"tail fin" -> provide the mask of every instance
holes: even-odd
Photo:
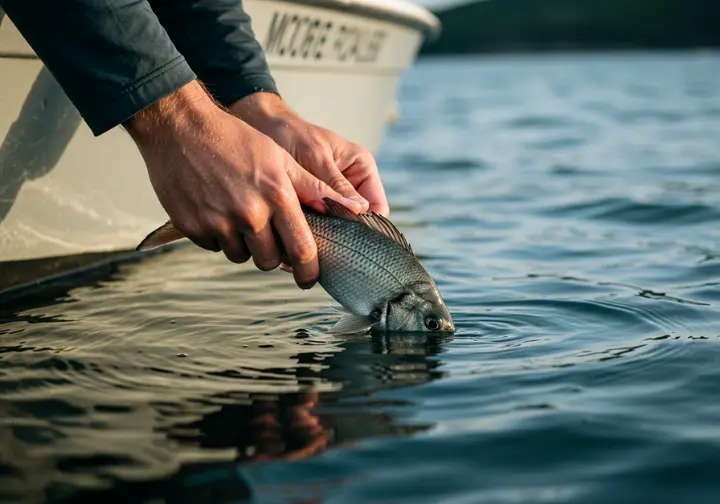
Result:
[[[149,234],[136,248],[137,251],[144,251],[151,250],[175,241],[186,238],[181,232],[174,228],[174,227],[170,221],[169,221]]]

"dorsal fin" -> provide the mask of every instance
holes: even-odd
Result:
[[[323,200],[327,208],[328,215],[346,220],[355,221],[360,221],[359,215],[356,214],[340,203],[328,197],[324,197]]]
[[[414,252],[404,236],[388,219],[381,215],[371,211],[363,214],[356,214],[338,202],[326,197],[324,201],[328,209],[328,214],[342,219],[361,222],[367,226],[391,239],[400,245],[410,253],[414,255]]]

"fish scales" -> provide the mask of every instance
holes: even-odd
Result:
[[[415,257],[393,240],[376,232],[362,223],[307,212],[306,217],[316,239],[320,269],[319,282],[328,293],[349,310],[355,313],[367,314],[373,309],[377,300],[395,297],[405,291],[407,285],[418,281],[431,282],[430,278]]]

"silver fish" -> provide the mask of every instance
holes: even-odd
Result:
[[[344,316],[332,327],[331,332],[350,333],[373,331],[396,332],[455,332],[455,327],[452,318],[435,283],[416,257],[406,239],[388,219],[373,212],[356,214],[332,199],[325,197],[326,213],[322,214],[308,208],[302,208],[317,245],[319,265],[319,283],[344,309]],[[148,250],[185,237],[168,222],[148,235],[136,250]],[[283,269],[292,270],[283,264]]]

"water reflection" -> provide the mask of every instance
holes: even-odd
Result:
[[[56,462],[56,469],[32,484],[44,489],[45,502],[151,502],[157,498],[167,502],[234,502],[254,495],[258,488],[244,479],[242,468],[270,462],[306,460],[337,448],[347,448],[364,439],[405,436],[430,429],[432,424],[414,422],[408,412],[417,407],[406,392],[401,401],[392,394],[393,389],[407,388],[445,377],[439,357],[451,336],[412,334],[404,335],[341,336],[333,339],[333,352],[315,345],[299,346],[292,367],[265,365],[260,361],[252,363],[258,379],[248,380],[243,359],[231,368],[219,362],[204,371],[206,377],[222,377],[215,391],[199,394],[176,389],[193,384],[187,366],[193,357],[141,366],[118,368],[122,355],[106,363],[74,351],[69,354],[40,346],[44,338],[31,338],[21,346],[6,344],[4,353],[12,358],[0,365],[0,401],[14,397],[16,406],[7,416],[17,415],[20,426],[0,425],[0,438],[8,440],[0,460],[0,486],[27,496],[21,475],[37,473],[37,464],[43,459]],[[7,334],[16,322],[34,324],[55,320],[56,333],[81,315],[71,311],[90,304],[92,295],[102,296],[103,291],[131,283],[135,265],[127,271],[114,267],[104,279],[90,278],[84,286],[59,284],[48,297],[35,298],[31,304],[6,306],[1,318]],[[45,373],[41,385],[54,386],[52,380],[63,379],[62,387],[75,387],[73,394],[50,401],[20,394],[23,384],[9,376],[24,369]],[[133,375],[136,381],[146,380],[150,400],[141,405],[125,402],[115,390]],[[296,329],[287,338],[301,341],[319,337],[312,319],[287,322]],[[37,442],[49,450],[45,456],[5,460],[8,450],[21,453]],[[257,393],[259,382],[271,384],[281,376],[283,382],[299,383],[299,390],[273,393],[272,385]],[[177,375],[171,390],[155,387],[149,372]],[[80,428],[88,447],[70,449],[62,444],[78,434]],[[119,439],[108,439],[108,429],[124,430]],[[56,356],[37,360],[36,354],[48,351]],[[145,476],[124,477],[124,473],[142,470]],[[283,354],[279,345],[264,352]],[[85,300],[72,299],[85,288]],[[112,487],[94,489],[100,481]],[[95,371],[100,382],[87,375]]]
[[[326,450],[351,446],[362,439],[389,436],[404,436],[430,429],[433,425],[425,423],[407,423],[404,415],[393,411],[397,408],[415,406],[412,402],[393,400],[383,396],[383,391],[420,384],[444,377],[437,358],[447,337],[415,335],[401,337],[387,336],[357,337],[340,343],[342,350],[324,360],[325,368],[319,373],[321,378],[343,384],[338,391],[322,393],[313,390],[284,394],[246,394],[241,391],[208,395],[200,400],[179,404],[159,401],[153,405],[157,415],[168,418],[192,416],[194,409],[211,411],[189,421],[172,421],[162,430],[167,439],[180,451],[184,448],[193,448],[201,460],[187,461],[166,478],[141,483],[116,480],[112,490],[85,493],[73,500],[60,499],[55,502],[151,502],[157,498],[169,503],[230,503],[258,497],[255,484],[245,479],[244,467],[254,464],[277,461],[296,461],[323,454]],[[287,495],[290,488],[263,488],[262,493],[277,491]],[[212,460],[222,453],[232,453],[224,461]],[[301,360],[314,359],[315,353],[298,355]],[[89,471],[102,471],[107,468],[96,466]],[[314,502],[313,500],[290,500],[286,502]],[[298,490],[307,493],[309,488]]]
[[[272,459],[296,459],[317,454],[330,447],[349,443],[366,438],[407,434],[431,427],[426,425],[408,427],[396,422],[397,418],[383,407],[411,405],[374,398],[383,390],[421,384],[445,376],[438,369],[439,361],[431,358],[440,352],[442,341],[437,337],[418,336],[406,337],[379,335],[339,343],[342,351],[332,354],[323,361],[324,367],[317,378],[342,385],[339,391],[322,393],[312,390],[304,392],[274,395],[249,394],[245,399],[233,393],[215,395],[206,399],[207,404],[222,404],[218,410],[189,423],[178,423],[168,429],[168,437],[177,442],[215,450],[229,448],[235,451],[237,461],[260,461]],[[315,360],[315,353],[298,355],[301,362]]]

